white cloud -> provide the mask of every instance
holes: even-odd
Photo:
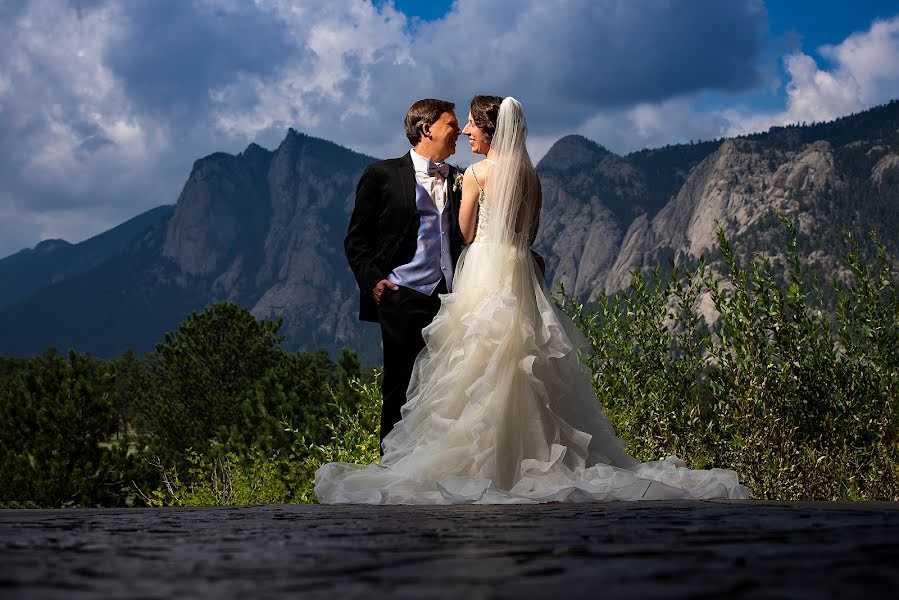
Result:
[[[812,56],[797,51],[783,58],[788,78],[786,85],[787,105],[783,111],[759,113],[746,108],[726,111],[722,114],[731,122],[726,135],[736,135],[766,130],[769,126],[795,123],[828,121],[844,115],[863,110],[899,97],[899,16],[886,20],[876,20],[867,31],[854,33],[839,44],[823,46],[819,53],[831,62],[830,68],[821,68]]]
[[[598,112],[586,122],[571,133],[578,133],[621,155],[645,148],[653,148],[695,140],[710,140],[723,137],[732,124],[724,114],[696,110],[692,97],[680,97],[656,103],[645,102],[629,107]],[[559,136],[546,138],[542,147],[544,153]],[[535,148],[532,152],[537,156],[541,156]]]
[[[534,135],[549,136],[581,125],[599,110],[617,109],[638,102],[662,101],[687,92],[705,89],[739,90],[759,84],[757,63],[765,20],[764,7],[757,2],[725,3],[704,0],[687,4],[624,0],[570,0],[563,6],[536,0],[458,0],[443,19],[418,24],[413,36],[406,18],[388,3],[379,8],[360,0],[339,0],[311,11],[290,2],[273,2],[262,5],[286,23],[295,48],[307,51],[300,60],[287,61],[275,71],[263,74],[246,73],[212,91],[218,126],[233,135],[252,137],[292,126],[378,156],[396,153],[404,144],[400,123],[407,106],[419,97],[434,96],[456,100],[461,118],[467,113],[467,100],[476,93],[515,95],[526,104]],[[249,106],[240,99],[255,98]]]
[[[382,63],[396,70],[415,68],[410,53],[411,39],[406,31],[406,17],[388,5],[379,10],[369,3],[356,0],[330,2],[315,9],[291,2],[273,2],[266,7],[286,25],[298,56],[303,54],[303,60],[287,61],[273,73],[264,75],[249,73],[241,74],[233,81],[209,92],[217,105],[215,121],[228,134],[252,139],[263,131],[275,128],[283,130],[292,126],[328,137],[327,130],[340,131],[340,125],[355,117],[374,117],[370,104],[376,87],[383,84],[373,80],[372,70]],[[256,102],[249,107],[238,100],[249,87]],[[334,140],[352,145],[352,140]]]
[[[857,91],[859,100],[865,105],[878,104],[895,98],[899,91],[899,15],[889,20],[876,20],[867,32],[853,34],[840,44],[833,46],[825,46],[820,50],[824,56],[838,65],[838,78],[852,81]]]
[[[21,177],[39,182],[55,179],[65,181],[70,193],[89,193],[97,182],[91,178],[93,167],[116,168],[135,160],[149,160],[159,138],[144,130],[145,126],[133,112],[114,75],[104,64],[104,54],[110,42],[122,33],[121,14],[113,5],[87,12],[65,7],[61,10],[57,2],[43,0],[31,3],[9,31],[3,67],[8,83],[0,88],[3,106],[2,120],[14,135],[19,148],[14,157],[19,161]]]
[[[134,189],[153,178],[139,165],[153,165],[167,148],[166,134],[134,111],[116,76],[103,61],[110,45],[124,33],[123,14],[116,5],[80,9],[49,0],[32,1],[0,28],[1,42],[0,128],[5,131],[0,141],[0,177],[4,202],[0,255],[20,249],[22,230],[39,236],[31,241],[64,235],[78,239],[99,231],[157,203],[147,198],[144,205],[118,207],[118,202],[134,195]],[[141,191],[156,190],[159,186],[147,185]]]

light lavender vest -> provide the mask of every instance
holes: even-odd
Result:
[[[451,203],[448,196],[443,213],[439,211],[435,202],[420,183],[416,183],[416,208],[420,216],[420,226],[418,232],[416,252],[411,261],[394,269],[387,278],[392,283],[418,291],[429,296],[433,294],[441,279],[445,278],[448,291],[452,291],[453,269],[450,245],[451,219],[450,219]]]

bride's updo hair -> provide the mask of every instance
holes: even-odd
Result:
[[[489,95],[477,95],[472,98],[470,108],[471,115],[474,122],[485,134],[487,143],[491,142],[496,129],[499,109],[504,97]]]

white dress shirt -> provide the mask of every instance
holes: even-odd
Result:
[[[429,166],[432,161],[420,155],[413,149],[410,149],[410,154],[415,170],[416,180],[428,193],[435,203],[441,214],[444,210],[447,191],[446,187],[447,183],[446,178],[433,176],[429,174]]]

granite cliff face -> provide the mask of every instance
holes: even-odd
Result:
[[[180,197],[163,244],[163,255],[173,261],[187,277],[207,282],[211,301],[226,300],[249,306],[256,317],[269,319],[282,318],[287,345],[305,347],[355,345],[359,332],[356,317],[358,291],[344,258],[342,246],[356,183],[364,167],[374,159],[290,130],[281,145],[273,153],[254,145],[238,156],[215,154],[197,161]]]
[[[691,168],[716,147],[716,143],[709,143],[677,156],[673,154],[677,147],[658,150],[651,156],[621,157],[580,136],[568,136],[555,144],[536,168],[543,185],[544,199],[540,231],[535,246],[546,258],[548,280],[563,283],[567,292],[586,300],[596,299],[609,288],[608,282],[615,279],[622,249],[634,243],[632,230],[656,215],[669,197],[673,197]],[[640,237],[638,244],[648,244]]]
[[[785,231],[776,215],[788,216],[796,225],[800,236],[800,258],[823,273],[840,276],[845,271],[841,261],[843,228],[851,230],[858,238],[875,229],[891,251],[899,249],[895,225],[899,219],[899,101],[829,123],[773,129],[767,133],[714,142],[652,150],[618,157],[582,138],[562,139],[538,166],[545,193],[544,223],[536,245],[546,255],[548,273],[581,299],[588,300],[626,288],[635,269],[647,270],[672,259],[681,264],[716,253],[718,226],[744,256],[760,251],[780,261]]]
[[[176,209],[168,225],[162,251],[164,257],[172,259],[185,274],[192,276],[209,276],[229,267],[228,263],[234,260],[234,251],[247,242],[252,243],[260,234],[259,227],[264,222],[268,208],[268,193],[265,177],[272,159],[272,153],[252,144],[246,151],[236,156],[218,153],[196,161],[176,205]]]
[[[618,253],[622,237],[631,219],[647,210],[644,202],[646,186],[643,174],[620,157],[581,136],[569,136],[556,143],[538,165],[538,171],[543,188],[544,199],[537,248],[547,258],[547,279],[563,283],[566,291],[582,297],[592,297],[595,290],[601,290]]]
[[[807,231],[813,226],[810,222],[819,194],[830,187],[843,185],[836,168],[833,151],[828,141],[817,141],[794,151],[768,151],[756,142],[745,140],[726,140],[719,149],[696,166],[675,198],[652,219],[642,216],[630,224],[616,261],[602,289],[608,294],[629,285],[632,270],[650,268],[669,256],[699,257],[717,247],[717,229],[719,225],[729,239],[736,239],[761,220],[778,213],[795,220],[800,228]]]
[[[267,318],[283,317],[288,339],[293,344],[313,342],[324,346],[355,345],[359,328],[357,318],[358,290],[343,253],[343,241],[353,203],[355,186],[365,166],[376,159],[347,151],[335,145],[320,148],[295,134],[288,136],[275,155],[266,178],[271,200],[271,213],[262,245],[262,260],[254,276],[254,284],[259,292],[252,309],[257,316]],[[314,330],[311,341],[308,332]]]

